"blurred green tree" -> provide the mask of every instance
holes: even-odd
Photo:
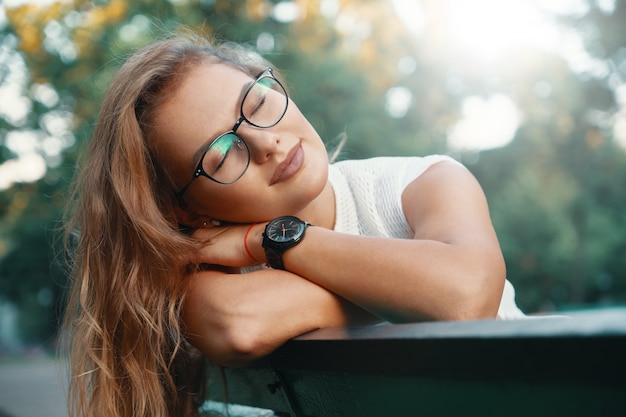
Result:
[[[507,262],[510,279],[516,284],[521,305],[530,311],[576,308],[622,304],[626,301],[626,274],[624,256],[626,248],[626,225],[624,211],[626,196],[623,185],[626,181],[626,154],[614,136],[615,117],[620,111],[619,92],[624,83],[626,56],[624,47],[625,29],[620,23],[626,16],[626,3],[617,1],[613,11],[601,10],[599,4],[589,3],[589,10],[585,14],[561,16],[561,23],[578,30],[596,66],[610,68],[606,72],[574,71],[563,56],[544,56],[536,60],[544,65],[532,69],[529,65],[525,70],[525,76],[531,82],[517,79],[504,80],[504,84],[514,86],[511,94],[524,112],[525,122],[512,143],[502,148],[481,152],[479,162],[472,167],[488,194],[495,223]],[[538,94],[537,83],[549,86],[550,94]]]

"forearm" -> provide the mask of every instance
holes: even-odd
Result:
[[[477,181],[466,169],[455,164],[441,163],[432,167],[406,187],[402,194],[402,210],[413,233],[412,239],[347,235],[320,227],[309,227],[302,242],[284,253],[283,260],[287,269],[317,284],[390,321],[412,321],[428,319],[467,319],[495,317],[501,299],[505,278],[505,267],[499,244],[489,216],[487,202]],[[265,259],[258,227],[252,245],[259,259]],[[314,222],[314,213],[302,213],[302,218]]]
[[[199,273],[190,279],[184,304],[183,315],[190,341],[211,359],[217,363],[228,366],[240,366],[269,353],[289,339],[317,328],[372,323],[378,319],[316,284],[284,271],[258,271],[247,274],[226,274],[211,272]]]
[[[310,227],[302,243],[284,254],[283,258],[287,269],[314,282],[368,310],[390,321],[411,321],[427,319],[467,319],[496,316],[504,282],[504,264],[498,248],[492,245],[461,243],[443,243],[439,241],[377,238],[346,235],[320,228]]]

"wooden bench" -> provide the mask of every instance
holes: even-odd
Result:
[[[228,402],[274,410],[276,415],[293,417],[408,416],[569,416],[626,416],[626,309],[614,309],[511,321],[486,320],[467,322],[438,322],[346,328],[321,329],[293,339],[269,356],[248,368],[226,370]],[[215,401],[224,401],[224,387],[218,372],[212,369],[208,397]]]

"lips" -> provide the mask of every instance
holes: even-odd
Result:
[[[280,182],[285,181],[289,179],[299,171],[304,161],[304,153],[301,144],[299,143],[290,150],[285,158],[277,167],[270,182],[270,186]]]

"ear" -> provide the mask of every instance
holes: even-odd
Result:
[[[206,216],[202,216],[195,213],[191,213],[178,205],[176,205],[175,210],[177,217],[180,223],[186,226],[198,228],[198,227],[202,227],[203,223],[210,221]]]

